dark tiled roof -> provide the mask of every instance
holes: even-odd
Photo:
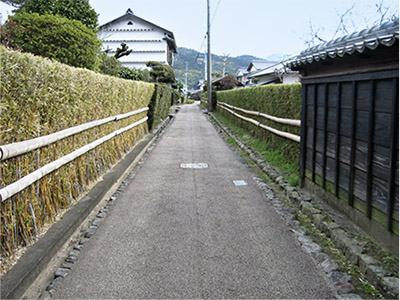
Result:
[[[309,48],[301,52],[298,56],[290,58],[283,62],[288,67],[295,67],[309,63],[308,64],[329,58],[342,57],[347,54],[352,55],[355,53],[363,53],[366,49],[375,50],[380,45],[391,47],[399,38],[399,19],[397,18],[396,20],[384,23],[385,24],[374,26],[374,27],[350,34],[328,42]]]

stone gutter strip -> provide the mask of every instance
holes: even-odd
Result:
[[[300,222],[296,220],[296,209],[287,207],[282,200],[275,196],[269,185],[259,178],[255,178],[259,186],[265,193],[267,198],[272,204],[279,215],[283,218],[290,229],[295,235],[302,248],[315,260],[325,274],[327,279],[334,289],[339,299],[362,299],[361,297],[353,293],[355,288],[351,283],[351,277],[344,273],[338,272],[338,266],[327,254],[323,253],[323,249],[318,244],[313,241],[311,237],[306,235],[306,228],[300,225]]]
[[[283,189],[288,199],[292,201],[297,207],[313,221],[315,226],[328,236],[333,242],[337,248],[341,250],[349,261],[353,264],[359,266],[362,273],[367,277],[368,281],[372,284],[383,294],[385,298],[394,299],[399,299],[399,278],[387,273],[377,260],[363,253],[362,247],[354,240],[350,238],[346,231],[342,229],[340,225],[334,222],[326,222],[327,216],[322,214],[321,210],[315,208],[311,203],[313,199],[310,194],[296,187],[290,186],[284,179],[282,172],[277,168],[272,166],[262,159],[260,155],[254,151],[240,140],[232,131],[221,123],[214,114],[209,113],[224,133],[233,139],[240,148],[247,153],[252,161],[279,186]],[[316,244],[304,238],[305,231],[304,227],[298,226],[295,219],[291,220],[291,216],[284,215],[284,219],[290,219],[288,224],[292,231],[300,237],[299,240],[303,248],[313,256],[319,263],[325,272],[333,270],[328,276],[329,280],[339,287],[338,293],[342,295],[344,300],[349,298],[344,296],[352,296],[347,292],[346,281],[340,276],[331,263],[326,262],[320,260],[324,253],[318,251]],[[276,198],[271,200],[279,214],[286,211]]]
[[[110,189],[113,187],[116,182],[122,181],[128,169],[132,169],[136,163],[145,152],[165,126],[167,126],[173,115],[169,115],[163,122],[158,125],[156,129],[137,145],[133,149],[130,153],[111,170],[105,174],[103,180],[99,182],[81,199],[64,214],[62,219],[53,225],[44,236],[28,249],[18,262],[1,279],[1,295],[0,299],[20,299],[27,290],[61,248],[68,240]],[[70,255],[69,262],[70,263],[77,259],[77,255],[80,250],[75,249],[70,253],[75,255]],[[65,274],[69,272],[65,270],[59,270]],[[56,285],[62,279],[57,279]]]

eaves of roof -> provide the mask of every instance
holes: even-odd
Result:
[[[242,75],[246,75],[250,72],[247,71],[247,68],[238,68],[238,71],[237,69],[236,74],[237,76],[241,74]]]
[[[274,61],[262,60],[252,60],[252,61],[249,66],[248,65],[247,71],[250,71],[253,66],[257,69],[255,70],[262,70],[275,64],[279,62]]]
[[[255,78],[271,74],[271,75],[275,75],[292,74],[296,74],[300,73],[298,71],[294,71],[288,68],[287,69],[283,63],[278,63],[276,64],[264,69],[252,72],[246,77],[251,78]]]
[[[271,79],[261,82],[255,84],[251,84],[250,87],[256,87],[269,84],[274,82],[277,78],[271,78]]]
[[[126,17],[130,17],[148,24],[166,32],[168,37],[167,40],[168,43],[175,53],[177,53],[177,47],[175,39],[173,32],[172,32],[153,23],[143,19],[133,14],[133,13],[129,8],[126,13],[123,15],[98,27],[99,31],[100,30],[112,24],[113,23],[117,22]]]
[[[342,57],[346,55],[352,55],[356,53],[363,53],[366,49],[373,50],[377,49],[380,44],[389,47],[393,46],[399,38],[399,19],[397,18],[396,20],[372,27],[372,28],[353,33],[325,43],[306,49],[296,56],[288,59],[283,62],[286,67],[293,68],[327,59],[328,58],[333,58]]]
[[[261,76],[269,74],[275,74],[275,72],[278,68],[279,69],[283,67],[280,63],[276,64],[275,64],[264,69],[255,71],[248,75],[248,78],[252,78]]]

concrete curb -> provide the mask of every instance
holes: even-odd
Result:
[[[351,238],[344,228],[333,221],[328,223],[326,214],[322,214],[321,210],[315,208],[312,204],[314,200],[311,194],[299,188],[290,186],[285,180],[281,171],[265,162],[258,154],[245,144],[228,128],[221,123],[214,114],[209,113],[214,119],[220,129],[227,135],[233,139],[242,150],[249,154],[250,159],[266,174],[285,192],[287,198],[313,221],[316,227],[332,239],[336,247],[342,250],[347,259],[353,264],[359,266],[362,273],[367,277],[369,282],[375,286],[386,298],[393,299],[398,299],[399,295],[399,278],[387,273],[377,260],[363,253],[363,247]]]
[[[99,202],[103,199],[107,192],[115,186],[117,182],[122,182],[143,155],[159,134],[169,123],[174,116],[171,114],[161,123],[142,141],[135,146],[132,151],[125,156],[115,167],[106,173],[102,180],[95,185],[90,191],[63,215],[62,219],[53,225],[43,237],[28,249],[18,262],[1,279],[1,299],[20,299],[35,280],[61,248],[84,221]]]

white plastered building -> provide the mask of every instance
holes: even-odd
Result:
[[[117,49],[121,47],[121,43],[125,43],[132,52],[127,56],[123,56],[119,59],[124,67],[145,69],[147,61],[155,61],[167,64],[173,67],[174,58],[177,53],[177,47],[174,34],[170,31],[134,15],[131,9],[128,9],[126,13],[122,16],[103,25],[98,28],[98,36],[103,42],[104,50],[108,49],[107,55],[114,56]]]

